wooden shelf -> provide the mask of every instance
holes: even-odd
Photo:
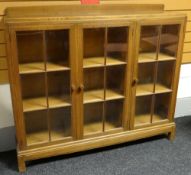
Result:
[[[19,66],[19,70],[20,74],[35,73],[44,72],[45,70],[45,66],[43,62],[33,62],[35,63],[31,63],[21,64]]]
[[[84,125],[84,135],[87,135],[93,133],[91,134],[96,133],[103,132],[103,126],[102,122],[94,122],[96,123],[92,123]],[[108,129],[106,130],[111,130],[116,128],[115,125],[114,125],[110,123],[106,122],[104,123],[105,127],[106,128]]]
[[[169,88],[159,83],[158,82],[155,86],[155,93],[164,93],[171,92],[173,91]]]
[[[71,106],[70,97],[71,96],[63,96],[65,97],[57,96],[49,96],[48,100],[49,102],[49,107],[51,108],[64,107]]]
[[[28,146],[32,145],[45,143],[49,142],[49,135],[48,130],[44,131],[38,131],[38,132],[36,131],[35,133],[31,133],[26,135],[27,143]]]
[[[155,83],[149,83],[147,84],[138,84],[136,88],[136,96],[142,96],[146,95],[153,94],[154,84]]]
[[[59,71],[70,70],[70,69],[67,65],[66,67],[66,63],[62,62],[58,63],[48,62],[47,65],[47,70],[48,72],[53,71]]]
[[[165,33],[167,34],[162,34],[161,36],[160,43],[161,45],[165,45],[175,43],[178,41],[178,36],[171,34]],[[151,44],[155,46],[157,45],[157,36],[154,36],[150,37],[146,37],[142,38],[142,40]]]
[[[99,90],[84,91],[84,103],[91,103],[104,101],[104,93],[104,89],[97,89]],[[121,99],[125,97],[118,92],[113,90],[108,90],[110,89],[106,90],[106,98],[105,100],[108,100]]]
[[[104,62],[105,58],[103,57],[93,57],[91,58],[84,58],[83,61],[83,67],[86,68],[98,67],[102,67],[104,66]],[[120,59],[108,57],[106,59],[106,66],[115,65],[123,65],[127,63],[123,61],[120,60]]]
[[[159,53],[158,56],[158,60],[161,61],[165,61],[176,60],[176,58],[172,56],[168,55],[164,53]]]
[[[107,89],[106,92],[106,100],[109,101],[107,100],[121,99],[125,98],[124,95],[122,95],[119,91],[115,90]]]
[[[151,114],[142,114],[140,115],[136,115],[134,119],[134,125],[137,126],[141,125],[150,124],[151,122]]]
[[[152,121],[153,123],[156,122],[168,119],[166,118],[165,118],[157,114],[154,114],[153,117]]]
[[[121,61],[120,59],[115,58],[107,57],[106,61],[106,65],[110,66],[111,65],[123,65],[127,63],[125,61]]]
[[[37,97],[35,98],[24,99],[23,102],[23,111],[25,112],[29,112],[39,110],[47,109],[47,105],[46,98],[44,97]]]
[[[156,61],[157,56],[156,52],[151,52],[149,53],[140,53],[138,59],[138,61],[139,63],[152,62]]]
[[[83,66],[84,68],[99,67],[103,67],[104,65],[104,57],[93,57],[91,58],[84,58],[83,61]]]
[[[19,66],[19,70],[20,74],[24,74],[35,73],[45,72],[45,64],[42,62],[33,62],[35,63],[31,63],[21,64]],[[66,66],[64,66],[64,63],[56,64],[57,63],[47,62],[47,71],[55,71],[70,70],[70,68]]]
[[[152,52],[148,53],[140,53],[138,58],[138,62],[141,63],[153,62],[157,61],[156,58],[157,57],[156,52]],[[158,61],[164,61],[175,60],[176,58],[172,56],[168,55],[164,53],[159,53],[158,56]]]
[[[141,114],[143,115],[139,115],[135,116],[135,118],[134,125],[137,126],[151,124],[151,114]],[[152,122],[156,122],[164,120],[167,120],[165,119],[161,116],[157,114],[154,114],[152,117]]]
[[[64,129],[61,129],[59,130],[54,131],[56,130],[52,131],[51,132],[51,139],[52,141],[59,140],[63,139],[68,138],[70,133],[69,134],[69,130],[65,131]]]
[[[136,90],[136,96],[140,96],[149,95],[155,93],[162,93],[171,92],[172,90],[161,84],[157,83],[155,86],[155,92],[153,92],[154,84],[155,83],[149,83],[147,84],[138,84]]]
[[[46,97],[39,97],[35,98],[25,99],[23,101],[23,108],[24,112],[28,112],[40,110],[47,109],[47,104]],[[70,100],[69,96],[63,97],[63,98],[59,96],[50,96],[48,97],[49,103],[49,107],[52,108],[62,107],[71,106]]]
[[[49,135],[48,131],[38,131],[38,132],[27,134],[27,145],[29,146],[39,144],[48,143],[49,141]],[[56,131],[51,131],[51,139],[52,141],[61,140],[68,138],[69,138],[68,136],[69,134],[65,132],[67,131],[62,130],[58,130]]]

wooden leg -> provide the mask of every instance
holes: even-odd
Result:
[[[174,141],[175,137],[176,129],[176,127],[174,126],[171,131],[168,135],[168,139],[171,141]]]
[[[19,172],[25,172],[26,170],[26,166],[25,161],[23,157],[18,156],[18,164]]]

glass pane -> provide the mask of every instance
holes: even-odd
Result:
[[[104,53],[105,35],[105,28],[92,28],[90,29],[84,29],[83,32],[83,58],[84,56],[83,65],[85,67],[96,67],[103,66],[104,64]]]
[[[44,71],[45,67],[43,59],[43,35],[42,31],[18,31],[20,32],[16,32],[17,46],[18,57],[19,63],[19,72],[21,73],[40,72]]]
[[[69,106],[71,105],[70,90],[70,71],[60,71],[58,72],[52,72],[48,73],[48,95],[49,107],[51,108],[60,107]]]
[[[164,25],[166,26],[162,26],[162,30],[160,43],[160,47],[159,60],[170,59],[175,59],[177,55],[178,43],[179,39],[179,35],[180,25]]]
[[[174,73],[174,66],[175,62],[173,61],[167,61],[163,62],[159,62],[158,65],[157,82],[155,88],[155,92],[166,92],[171,91],[172,82],[172,78]]]
[[[136,97],[136,103],[135,118],[134,125],[137,126],[146,124],[150,124],[151,122],[151,111],[152,99],[152,95],[147,95],[149,96],[144,96]]]
[[[84,99],[84,103],[89,103],[93,102],[102,101],[104,100],[104,68],[93,68],[89,69],[84,69],[84,87],[84,96],[83,101]]]
[[[138,61],[141,62],[147,62],[156,60],[157,56],[157,48],[159,36],[159,26],[142,26],[141,29],[140,43],[139,54]]]
[[[114,100],[110,101],[107,101],[106,104],[106,108],[105,125],[105,130],[108,130],[116,128],[122,127],[122,123],[123,109],[123,100]]]
[[[23,102],[23,108],[24,112],[28,111],[32,111],[36,110],[45,109],[47,108],[47,104],[45,92],[45,74],[24,74],[26,75],[21,75],[20,81],[21,81],[22,96]]]
[[[168,117],[169,107],[170,103],[171,93],[166,93],[162,94],[157,94],[155,97],[155,108],[153,117],[152,121],[155,122],[169,118]]]
[[[47,69],[48,71],[61,70],[68,70],[69,68],[69,30],[67,29],[63,30],[60,30],[46,31],[46,35],[47,51]]]
[[[155,67],[155,63],[141,63],[139,64],[138,65],[138,82],[136,91],[136,95],[144,95],[152,93],[154,90],[154,79]]]
[[[71,109],[70,107],[67,107],[63,108],[51,109],[49,112],[50,116],[51,132],[51,140],[56,140],[71,136]]]
[[[85,104],[84,107],[84,135],[91,134],[99,132],[103,132],[103,103],[101,102],[102,103],[97,103]]]
[[[108,34],[107,39],[108,37],[107,46],[106,44],[107,55],[106,64],[108,65],[112,65],[125,64],[126,60],[126,57],[128,49],[128,44],[127,46],[128,40],[128,27],[110,27],[112,28],[108,28]]]
[[[31,145],[41,143],[50,141],[49,140],[49,135],[47,123],[47,111],[45,110],[40,111],[30,112],[24,113],[24,117],[25,123],[26,133],[27,145]]]
[[[110,100],[115,99],[124,98],[124,89],[125,73],[125,66],[121,65],[119,66],[111,66],[106,68],[107,72],[106,74],[107,76],[106,94],[106,100]],[[115,77],[113,76],[116,75]]]

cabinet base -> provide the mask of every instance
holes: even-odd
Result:
[[[153,126],[146,128],[139,129],[121,132],[121,133],[106,135],[108,136],[104,136],[93,138],[74,141],[67,143],[61,144],[42,147],[23,151],[18,150],[18,163],[19,171],[21,172],[25,172],[26,170],[26,161],[35,160],[37,159],[66,154],[78,152],[108,146],[136,140],[150,137],[163,134],[167,134],[169,140],[173,141],[175,137],[175,130],[176,126],[175,123],[169,123],[160,125],[156,126]]]

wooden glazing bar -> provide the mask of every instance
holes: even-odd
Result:
[[[103,109],[103,114],[102,118],[103,126],[103,133],[105,130],[105,125],[106,119],[105,121],[106,109],[106,97],[107,83],[107,79],[106,75],[107,77],[107,73],[106,70],[107,72],[106,66],[107,62],[106,58],[107,60],[107,48],[106,50],[108,43],[108,29],[106,26],[105,30],[104,45],[104,94]]]
[[[156,57],[157,62],[153,63],[155,64],[154,67],[154,82],[153,93],[155,93],[157,80],[158,72],[158,63],[159,65],[158,60],[160,49],[160,44],[162,31],[162,27],[161,24],[158,30],[160,31],[158,31],[157,46],[156,50],[157,54],[156,53],[157,59]],[[155,106],[155,95],[152,95],[152,99],[151,110],[151,125],[153,121],[153,117],[155,110],[154,112]]]
[[[49,106],[49,102],[48,87],[48,82],[47,67],[47,52],[46,37],[46,31],[43,31],[43,57],[45,69],[45,93],[46,97],[47,109],[47,124],[48,128],[49,142],[51,141],[51,129],[50,122],[50,118],[49,109],[50,111]]]

